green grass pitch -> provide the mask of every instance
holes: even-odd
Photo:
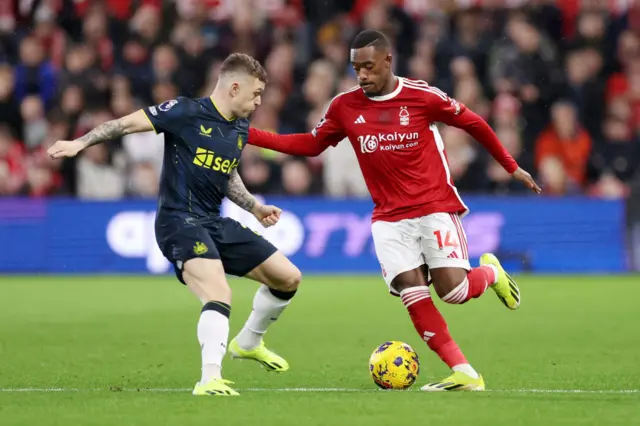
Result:
[[[195,330],[200,308],[196,300],[171,277],[1,277],[0,287],[0,425],[31,425],[186,425],[327,426],[388,425],[411,421],[429,425],[640,425],[640,308],[640,277],[520,277],[523,304],[516,313],[505,309],[492,292],[463,306],[447,306],[437,301],[450,325],[451,331],[474,366],[484,375],[489,392],[436,394],[418,392],[419,386],[432,379],[442,378],[448,371],[417,336],[399,300],[388,295],[380,277],[307,277],[292,304],[266,336],[266,343],[288,359],[293,369],[284,374],[267,373],[256,363],[225,358],[224,377],[234,381],[242,396],[234,398],[195,398],[189,393],[200,373],[199,352]],[[408,391],[377,391],[368,374],[368,358],[378,344],[391,339],[407,341],[420,352],[422,372],[415,387]],[[233,280],[232,336],[241,327],[250,310],[256,284],[245,280]]]

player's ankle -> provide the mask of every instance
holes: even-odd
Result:
[[[483,265],[485,266],[492,270],[494,274],[493,278],[494,278],[493,282],[490,282],[490,285],[493,285],[497,283],[498,282],[499,274],[498,268],[494,265],[489,264],[487,265]]]
[[[259,347],[262,341],[264,333],[258,333],[251,330],[245,327],[239,333],[234,340],[237,344],[240,349],[244,351],[248,351],[253,350]]]
[[[453,366],[452,369],[455,372],[460,372],[465,374],[475,379],[477,379],[480,377],[476,370],[469,364],[465,364],[461,364]]]
[[[205,384],[213,380],[221,378],[221,366],[214,364],[204,364],[202,367],[202,373],[201,384]]]

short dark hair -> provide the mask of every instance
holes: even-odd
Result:
[[[353,40],[351,44],[351,49],[358,49],[370,46],[374,46],[376,49],[383,50],[389,49],[392,46],[387,36],[383,33],[379,31],[373,30],[364,30],[357,34]]]
[[[267,82],[267,73],[259,61],[249,55],[241,53],[233,53],[226,58],[221,65],[220,75],[222,75],[233,72],[241,72],[254,77],[265,83]]]

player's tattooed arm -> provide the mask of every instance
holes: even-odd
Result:
[[[79,141],[84,142],[85,147],[89,147],[105,141],[117,138],[125,134],[124,130],[124,126],[120,119],[114,119],[106,122],[98,126],[83,136],[77,139]]]
[[[154,130],[152,125],[144,110],[139,110],[124,117],[106,122],[98,126],[85,135],[77,139],[70,141],[61,140],[54,143],[47,151],[50,157],[54,159],[68,157],[74,157],[83,150],[89,147],[105,141],[111,140],[127,134]]]
[[[77,140],[83,142],[85,148],[132,133],[151,131],[153,128],[143,109],[118,119],[108,121],[98,126]]]
[[[234,169],[230,176],[228,187],[227,198],[243,209],[249,212],[253,212],[258,203],[256,199],[246,188],[236,168]]]

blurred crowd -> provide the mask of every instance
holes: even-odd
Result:
[[[317,124],[334,95],[357,84],[348,62],[348,43],[356,32],[364,28],[382,30],[393,39],[395,73],[423,80],[442,89],[488,120],[506,146],[523,167],[535,173],[550,196],[581,193],[610,198],[625,197],[640,172],[640,6],[624,0],[212,0],[4,0],[0,6],[0,195],[46,196],[69,195],[88,199],[149,198],[156,196],[163,149],[163,136],[152,132],[125,136],[121,140],[92,147],[76,159],[53,162],[44,153],[55,140],[77,138],[102,122],[181,95],[192,97],[208,96],[214,87],[221,62],[230,52],[245,52],[258,58],[266,67],[270,79],[261,105],[252,118],[253,127],[285,133],[310,131]],[[239,170],[249,190],[264,194],[326,194],[333,197],[369,197],[350,144],[344,142],[313,159],[295,158],[247,146]],[[442,129],[453,176],[462,192],[511,193],[523,191],[467,134],[451,127]]]

